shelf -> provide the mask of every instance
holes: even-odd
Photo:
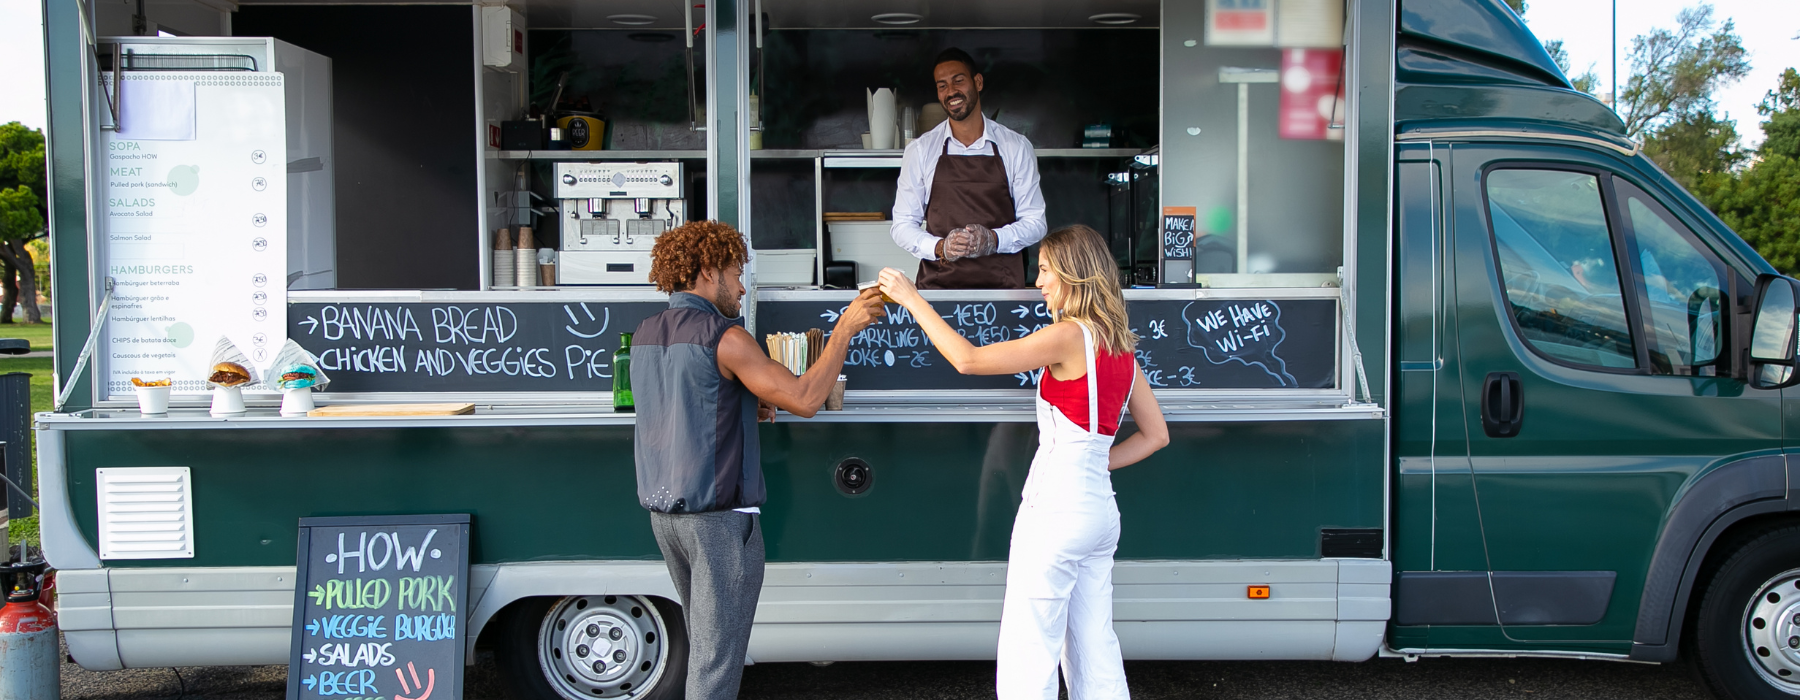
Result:
[[[1146,152],[1142,149],[1128,148],[1058,148],[1054,149],[1036,149],[1036,155],[1041,158],[1129,158]]]
[[[826,168],[899,168],[904,154],[904,149],[761,149],[749,151],[752,160],[806,160],[824,158]],[[484,150],[484,157],[491,160],[594,161],[623,161],[689,159],[705,159],[705,150],[600,150],[596,151],[496,150]],[[1034,150],[1038,158],[1128,158],[1144,153],[1139,149],[1120,149],[1049,148]]]
[[[707,153],[703,150],[606,150],[584,151],[520,151],[488,150],[484,153],[488,159],[503,160],[591,161],[614,160],[632,160],[704,159]]]
[[[818,152],[824,159],[823,168],[901,168],[904,150],[843,149]],[[1143,152],[1139,149],[1112,149],[1060,148],[1056,149],[1035,149],[1035,154],[1039,159],[1094,158],[1131,158]]]
[[[822,151],[815,149],[757,149],[749,151],[751,159],[755,160],[768,159],[814,159],[820,157]]]

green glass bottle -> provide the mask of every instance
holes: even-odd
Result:
[[[635,407],[631,385],[630,370],[630,348],[633,334],[629,332],[622,332],[620,346],[613,356],[613,377],[612,396],[615,411],[634,411]]]

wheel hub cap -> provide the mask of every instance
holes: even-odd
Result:
[[[1755,598],[1748,602],[1744,628],[1747,654],[1760,674],[1774,686],[1790,694],[1800,695],[1800,568],[1779,574],[1758,588]]]
[[[634,696],[653,687],[666,665],[666,653],[663,641],[663,624],[653,605],[640,598],[624,596],[585,596],[566,598],[553,608],[540,629],[540,662],[551,685],[565,698],[624,698]]]

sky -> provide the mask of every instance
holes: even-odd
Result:
[[[42,129],[46,123],[44,72],[42,50],[41,0],[0,0],[0,67],[5,67],[0,72],[0,123],[18,121],[30,127]]]
[[[1760,122],[1764,119],[1754,108],[1776,84],[1783,69],[1800,65],[1800,8],[1794,0],[1712,0],[1715,20],[1735,19],[1734,28],[1748,53],[1752,71],[1747,77],[1715,94],[1718,116],[1734,119],[1744,146],[1754,146],[1762,141]],[[1613,50],[1611,36],[1613,0],[1528,0],[1524,20],[1541,41],[1562,39],[1570,57],[1572,74],[1579,74],[1591,67],[1600,80],[1596,93],[1612,93],[1610,65]],[[1699,4],[1698,0],[1618,0],[1618,79],[1623,83],[1629,74],[1628,56],[1632,38],[1660,27],[1674,30],[1680,10]]]
[[[1750,55],[1751,75],[1715,95],[1720,116],[1734,119],[1745,146],[1761,143],[1760,120],[1754,106],[1775,86],[1782,69],[1800,65],[1800,10],[1795,9],[1795,0],[1712,0],[1717,20],[1736,19],[1735,28]],[[0,83],[0,123],[17,121],[41,129],[45,123],[40,0],[0,0]],[[1577,75],[1591,66],[1600,79],[1599,93],[1612,92],[1610,80],[1612,0],[1530,0],[1524,19],[1540,40],[1563,39]],[[1619,7],[1617,31],[1620,80],[1628,74],[1627,56],[1631,39],[1657,27],[1674,28],[1680,9],[1697,4],[1698,0],[1617,0]]]

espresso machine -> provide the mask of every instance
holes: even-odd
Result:
[[[559,201],[561,230],[555,280],[558,285],[648,285],[652,248],[662,233],[685,222],[682,164],[678,162],[560,162],[555,164],[555,196]]]

